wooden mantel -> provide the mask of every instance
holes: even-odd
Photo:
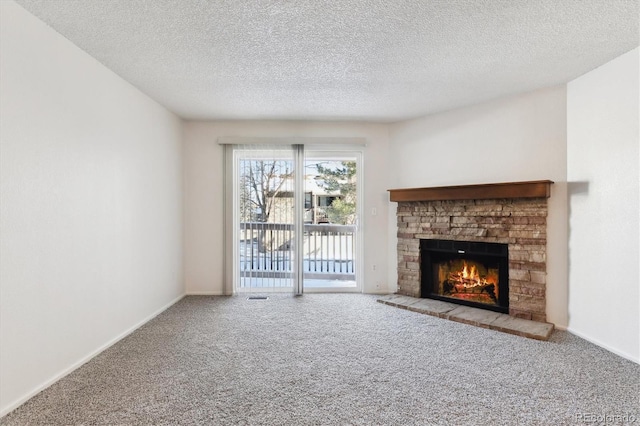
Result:
[[[550,185],[554,183],[549,180],[484,184],[452,186],[419,188],[393,189],[389,190],[390,194],[390,201],[399,202],[425,201],[444,200],[461,200],[484,199],[509,198],[548,198],[550,195]]]

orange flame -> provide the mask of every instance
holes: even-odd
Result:
[[[461,281],[464,280],[463,285],[468,288],[482,285],[486,284],[486,280],[481,278],[475,265],[469,267],[465,261],[463,265],[463,269],[456,274],[452,274],[452,278],[456,279]],[[468,282],[470,281],[474,282],[474,284]]]

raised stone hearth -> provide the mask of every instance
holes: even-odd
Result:
[[[398,294],[415,297],[425,297],[421,294],[420,239],[491,242],[508,244],[509,286],[509,315],[541,322],[546,321],[546,220],[550,181],[539,181],[508,184],[477,185],[437,188],[422,188],[391,191],[391,201],[398,201],[397,217],[398,235]]]
[[[384,304],[423,314],[434,316],[440,318],[525,337],[545,341],[549,339],[554,328],[553,324],[539,322],[518,318],[505,314],[464,306],[457,305],[441,301],[430,299],[415,298],[401,295],[391,295],[378,298],[378,302]]]

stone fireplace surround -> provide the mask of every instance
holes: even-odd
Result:
[[[433,239],[506,243],[509,249],[509,315],[541,322],[546,322],[546,233],[547,199],[550,195],[551,180],[509,183],[426,188],[417,188],[390,190],[390,200],[398,202],[397,214],[398,294],[421,298],[420,251],[420,239]]]

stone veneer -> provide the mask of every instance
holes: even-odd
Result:
[[[546,321],[546,232],[547,198],[511,198],[509,199],[426,201],[402,201],[398,203],[397,213],[398,235],[398,294],[421,298],[420,255],[419,239],[434,239],[504,243],[508,244],[509,254],[509,314],[515,317],[529,319],[542,322]]]

